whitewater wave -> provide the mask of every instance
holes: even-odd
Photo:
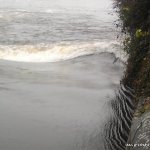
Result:
[[[6,15],[5,13],[7,13],[7,15],[13,15],[15,14],[17,17],[18,13],[20,16],[20,14],[24,14],[39,13],[51,14],[64,13],[68,13],[66,12],[71,13],[76,13],[83,12],[81,13],[85,12],[88,13],[86,12],[90,10],[85,9],[81,9],[77,8],[79,9],[75,8],[77,9],[69,8],[62,8],[58,7],[60,8],[46,9],[31,9],[33,10],[29,9],[10,9],[6,10],[8,9],[1,10],[0,8],[0,13],[1,13],[0,15],[4,15],[2,14]]]
[[[48,9],[46,10],[41,11],[31,10],[33,11],[29,10],[18,9],[16,10],[0,10],[0,20],[9,20],[10,21],[14,19],[22,18],[27,17],[32,15],[30,14],[34,14],[37,13],[37,14],[41,13],[48,14],[59,13],[59,10]]]
[[[53,62],[65,60],[70,59],[81,56],[100,53],[105,52],[113,53],[123,61],[126,61],[126,57],[125,54],[123,54],[119,47],[118,42],[114,41],[110,41],[112,42],[99,42],[83,43],[73,44],[61,43],[53,45],[54,44],[48,44],[28,45],[0,45],[0,59],[13,61],[30,62]]]

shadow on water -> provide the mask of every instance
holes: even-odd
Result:
[[[115,97],[111,102],[111,107],[113,111],[113,115],[105,126],[104,134],[105,148],[107,150],[125,150],[126,146],[125,146],[127,142],[130,129],[131,125],[131,123],[135,107],[134,106],[134,90],[127,86],[125,86],[121,84],[119,89],[115,96]]]
[[[127,86],[125,86],[122,84],[120,84],[120,86],[116,93],[114,97],[109,103],[112,110],[112,114],[111,116],[105,125],[105,126],[103,129],[103,131],[95,131],[95,134],[91,135],[87,141],[85,142],[86,144],[85,148],[83,145],[82,150],[125,150],[126,148],[126,144],[128,139],[129,131],[130,133],[131,122],[133,117],[134,109],[135,111],[134,98],[134,90]],[[104,144],[100,143],[103,142]]]

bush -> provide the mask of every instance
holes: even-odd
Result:
[[[118,26],[120,26],[122,30],[123,33],[129,35],[124,41],[124,50],[128,53],[129,57],[128,62],[127,69],[125,74],[124,83],[129,85],[134,88],[137,92],[137,95],[141,95],[145,93],[149,93],[150,96],[150,91],[147,91],[148,89],[150,90],[150,0],[115,0],[114,5],[115,9],[119,16],[119,21],[120,19]]]

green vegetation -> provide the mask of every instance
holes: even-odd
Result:
[[[124,37],[126,37],[124,41],[124,50],[128,53],[129,57],[127,64],[127,70],[126,68],[125,76],[123,80],[124,84],[125,84],[135,89],[135,93],[137,102],[142,97],[145,101],[143,109],[146,110],[144,111],[150,110],[150,0],[115,0],[115,9],[119,16],[119,22],[118,26],[120,26],[122,30],[122,31],[126,36]]]

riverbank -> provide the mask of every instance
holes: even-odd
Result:
[[[150,137],[149,133],[150,131],[150,125],[149,127],[150,121],[150,41],[150,1],[148,0],[142,0],[144,1],[136,0],[129,0],[131,1],[123,0],[116,0],[115,3],[115,9],[119,16],[119,22],[117,26],[121,27],[123,33],[124,33],[125,37],[123,41],[124,49],[129,56],[127,63],[127,67],[123,81],[124,85],[128,85],[129,86],[135,90],[135,104],[136,108],[133,119],[129,138],[128,142],[132,144],[142,144],[149,143],[148,139],[150,139],[150,138],[145,139],[143,135],[147,135]],[[144,149],[148,149],[150,147],[146,147],[142,146],[144,147],[140,147],[139,146],[140,150]],[[130,148],[126,148],[131,150],[136,149],[131,145]],[[146,127],[143,122],[147,121]]]
[[[147,104],[145,104],[145,101],[150,101],[150,99],[140,99],[139,102],[138,106],[134,115],[134,117],[132,121],[132,124],[128,140],[126,150],[149,150],[150,146],[149,140],[150,138],[150,113],[149,109],[146,109],[143,111],[142,112],[143,108],[150,106]]]

